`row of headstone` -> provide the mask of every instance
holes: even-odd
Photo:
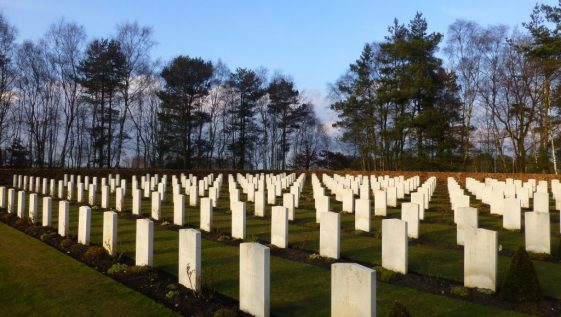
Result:
[[[551,254],[551,229],[549,209],[549,194],[547,190],[548,186],[547,181],[542,181],[536,182],[533,178],[524,183],[520,180],[507,179],[503,182],[488,178],[484,183],[471,178],[466,178],[466,187],[473,193],[479,192],[483,189],[487,189],[492,190],[495,196],[490,198],[491,208],[491,212],[502,216],[503,224],[503,228],[510,230],[521,230],[522,214],[524,218],[525,249],[529,252]],[[533,211],[521,213],[523,207],[529,208],[529,202],[523,202],[531,196],[533,197]],[[555,192],[559,190],[559,180],[552,180],[552,190]]]
[[[359,265],[338,263],[332,266],[332,316],[338,316],[343,312],[351,315],[376,316],[376,282],[375,271]],[[254,243],[241,243],[240,248],[240,309],[256,316],[268,316],[270,308],[270,253],[267,247]],[[181,229],[179,233],[179,252],[178,275],[179,283],[194,290],[200,290],[201,254],[200,232],[194,229]],[[154,222],[149,219],[138,219],[136,231],[136,249],[135,260],[137,266],[153,265]],[[111,254],[116,254],[117,236],[117,212],[105,211],[103,219],[103,247]],[[272,230],[272,236],[276,234],[278,238],[272,238],[273,244],[286,245],[286,235],[288,220],[288,209],[283,206],[274,206],[272,214],[277,221],[272,221],[272,226],[280,222],[279,230]],[[82,205],[79,209],[78,234],[78,242],[85,245],[90,245],[91,207]],[[68,235],[69,213],[69,202],[60,200],[59,232],[63,235]],[[0,207],[15,206],[14,199],[4,198],[6,192],[16,193],[13,187],[7,191],[5,187],[0,187]],[[21,190],[18,194],[17,213],[24,217],[25,201],[25,192]],[[44,217],[49,218],[52,197],[44,197]],[[32,193],[30,197],[30,205],[36,205],[38,194]],[[37,216],[36,207],[30,209],[29,217],[33,219]],[[400,220],[386,219],[387,223],[402,222],[402,227],[407,225]],[[394,228],[385,229],[388,240]],[[402,228],[401,232],[406,238],[407,230]],[[140,196],[139,188],[132,196]],[[43,225],[51,225],[47,221],[43,221]],[[208,198],[208,206],[212,206]]]
[[[455,211],[455,218],[457,226],[457,243],[464,246],[464,286],[489,289],[495,291],[496,285],[498,249],[498,236],[496,231],[478,228],[478,210],[469,206],[461,205],[464,192],[454,178],[448,178],[448,185],[451,202]],[[550,253],[550,218],[548,212],[535,210],[525,213],[525,245],[527,251],[538,253]],[[521,209],[520,198],[516,197],[516,186],[514,181],[504,183],[506,188],[514,186],[513,192],[506,194],[502,189],[493,191],[502,200],[501,213],[503,220],[503,227],[507,229],[520,229]],[[471,193],[477,192],[481,188],[488,188],[483,183],[467,178],[466,184]],[[535,193],[534,198],[538,197],[542,194],[548,195],[543,188],[545,187],[542,182],[541,190]],[[498,184],[498,188],[503,187],[503,183],[488,181],[492,186]],[[526,188],[530,188],[533,182],[529,182]],[[522,184],[517,188],[524,188]],[[526,189],[521,191],[526,194]]]

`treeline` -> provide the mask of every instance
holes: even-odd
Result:
[[[330,107],[340,115],[336,126],[341,127],[342,139],[355,153],[355,166],[370,170],[453,170],[507,172],[558,172],[557,157],[559,157],[561,89],[559,74],[561,67],[561,1],[559,6],[537,5],[522,29],[511,29],[503,25],[482,26],[470,21],[458,20],[449,26],[445,42],[441,33],[429,33],[427,22],[419,13],[406,25],[396,21],[390,27],[384,41],[365,45],[361,55],[331,88],[335,101]],[[436,55],[441,44],[446,63]]]
[[[0,164],[12,166],[67,167],[155,167],[194,169],[263,169],[312,168],[382,170],[457,170],[491,172],[556,172],[560,146],[561,102],[561,3],[557,6],[537,5],[521,28],[512,28],[502,25],[482,26],[470,21],[458,20],[448,27],[446,38],[439,32],[430,32],[426,19],[419,12],[406,25],[395,19],[383,41],[366,44],[358,58],[341,77],[330,86],[331,109],[337,113],[336,134],[329,134],[314,112],[314,107],[289,76],[278,73],[271,74],[264,68],[229,68],[222,62],[181,54],[162,64],[152,56],[154,41],[151,28],[132,23],[118,25],[112,36],[88,40],[83,26],[62,20],[53,24],[39,40],[18,42],[16,29],[0,14]]]
[[[49,167],[133,167],[265,169],[310,168],[319,165],[329,145],[329,139],[311,104],[297,88],[290,77],[279,73],[269,75],[266,69],[238,68],[230,71],[222,61],[214,62],[181,54],[161,66],[150,54],[155,44],[150,28],[133,23],[118,25],[113,36],[88,40],[83,26],[63,20],[51,26],[44,36],[36,41],[16,42],[17,31],[4,16],[0,16],[0,161],[1,165]]]

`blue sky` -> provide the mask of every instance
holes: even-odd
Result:
[[[322,1],[288,0],[278,1],[260,0],[148,1],[94,0],[88,1],[72,0],[0,0],[0,9],[19,30],[19,39],[36,39],[44,34],[49,25],[61,18],[83,24],[90,38],[111,35],[118,23],[133,21],[153,27],[155,40],[159,42],[152,55],[166,61],[175,55],[186,54],[212,60],[222,59],[230,68],[265,66],[273,72],[278,70],[293,77],[300,90],[304,90],[317,105],[317,111],[324,120],[332,121],[333,115],[326,110],[328,102],[325,98],[328,83],[334,82],[359,55],[365,42],[382,41],[394,17],[406,23],[418,10],[426,16],[430,30],[446,33],[448,25],[459,18],[476,21],[483,25],[502,23],[511,26],[521,27],[521,23],[527,20],[536,1],[526,0],[452,0],[336,1],[326,0]],[[544,0],[539,3],[557,4],[555,0]]]

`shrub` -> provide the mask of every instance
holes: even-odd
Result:
[[[18,218],[16,221],[16,225],[19,226],[23,226],[30,225],[31,223],[29,219],[25,217],[23,218]]]
[[[63,249],[67,249],[74,244],[74,241],[68,238],[64,238],[60,243],[60,247]]]
[[[171,290],[167,292],[165,296],[166,296],[166,298],[170,300],[174,299],[178,294],[179,296],[179,292],[175,290]]]
[[[230,309],[224,308],[219,308],[213,315],[213,317],[237,317],[238,314],[234,311]]]
[[[307,257],[311,260],[318,260],[322,258],[321,255],[320,255],[316,253],[313,253],[311,254]]]
[[[221,234],[223,235],[220,235],[217,239],[217,241],[222,242],[222,241],[226,241],[230,240],[230,237],[227,235]]]
[[[396,300],[395,300],[391,309],[388,315],[388,317],[409,317],[411,316],[407,310],[405,306]]]
[[[465,287],[457,286],[456,287],[452,287],[450,291],[451,293],[452,294],[461,297],[465,297],[469,295],[469,289]]]
[[[99,246],[90,246],[84,254],[84,257],[86,261],[94,262],[99,260],[106,254],[107,254],[106,250],[103,247]]]
[[[51,239],[53,237],[57,235],[53,233],[44,233],[40,235],[40,240],[44,241],[47,240]]]
[[[111,275],[121,272],[127,272],[125,271],[129,268],[128,265],[121,263],[115,263],[108,269],[107,273]]]
[[[380,266],[375,268],[380,277],[379,278],[381,282],[384,282],[389,283],[394,279],[397,274],[396,272],[386,269]]]
[[[516,252],[511,261],[510,267],[503,285],[500,292],[500,296],[505,300],[513,302],[533,302],[541,300],[541,288],[532,262],[528,254],[522,246]]]

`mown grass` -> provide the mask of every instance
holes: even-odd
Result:
[[[271,310],[273,314],[283,316],[329,316],[330,294],[330,271],[325,269],[273,256],[271,260]],[[429,242],[423,245],[411,244],[409,248],[409,269],[425,276],[442,277],[463,282],[463,249],[442,248],[430,242],[456,243],[456,229],[453,223],[445,187],[441,185],[437,189],[430,209],[426,214],[427,222],[420,225],[420,238]],[[413,315],[448,316],[515,316],[514,312],[431,294],[416,290],[378,282],[378,312],[384,316],[395,299],[401,301]],[[237,247],[203,239],[202,248],[203,284],[233,298],[238,298],[238,279],[239,251]],[[342,214],[341,255],[346,259],[366,262],[373,266],[381,262],[381,217],[372,217],[371,232],[357,234],[354,230],[354,215]],[[289,242],[291,246],[318,252],[319,246],[319,227],[315,222],[315,212],[309,179],[308,179],[296,213],[296,219],[289,227]],[[178,233],[156,225],[155,231],[154,254],[155,267],[177,275],[177,247]],[[557,286],[561,281],[561,266],[550,262],[536,261],[536,267],[546,295],[561,299],[561,291]],[[267,209],[267,218],[252,217],[254,204],[247,203],[247,240],[270,241],[270,205]],[[118,232],[118,250],[133,259],[135,251],[135,221],[120,216]],[[227,184],[223,184],[218,207],[214,208],[213,228],[229,235],[231,220],[229,211]],[[102,244],[102,212],[95,209],[92,213],[91,241],[95,244]],[[514,249],[523,240],[523,233],[512,233],[500,231],[500,242],[506,248]],[[500,229],[500,218],[491,216],[480,210],[480,226],[495,229]],[[169,222],[173,221],[171,188],[167,188],[166,200],[162,205],[162,215]],[[186,220],[188,226],[199,227],[199,208],[186,206]],[[78,206],[72,204],[70,229],[73,234],[77,234]],[[506,257],[499,257],[499,286],[511,260]],[[149,217],[151,205],[149,199],[142,199],[143,216]],[[53,201],[53,226],[57,224],[58,202]],[[331,202],[333,211],[339,211],[341,206],[332,196]],[[132,202],[128,188],[125,209],[130,210]],[[388,217],[399,217],[399,209],[390,209]],[[431,221],[438,221],[447,223],[427,223]],[[277,198],[277,204],[282,204],[281,199]],[[114,206],[113,196],[110,205]],[[41,211],[41,199],[38,205]],[[552,235],[559,231],[552,230]]]
[[[111,279],[33,238],[30,237],[0,222],[0,315],[5,316],[157,316],[176,316],[169,309]]]

